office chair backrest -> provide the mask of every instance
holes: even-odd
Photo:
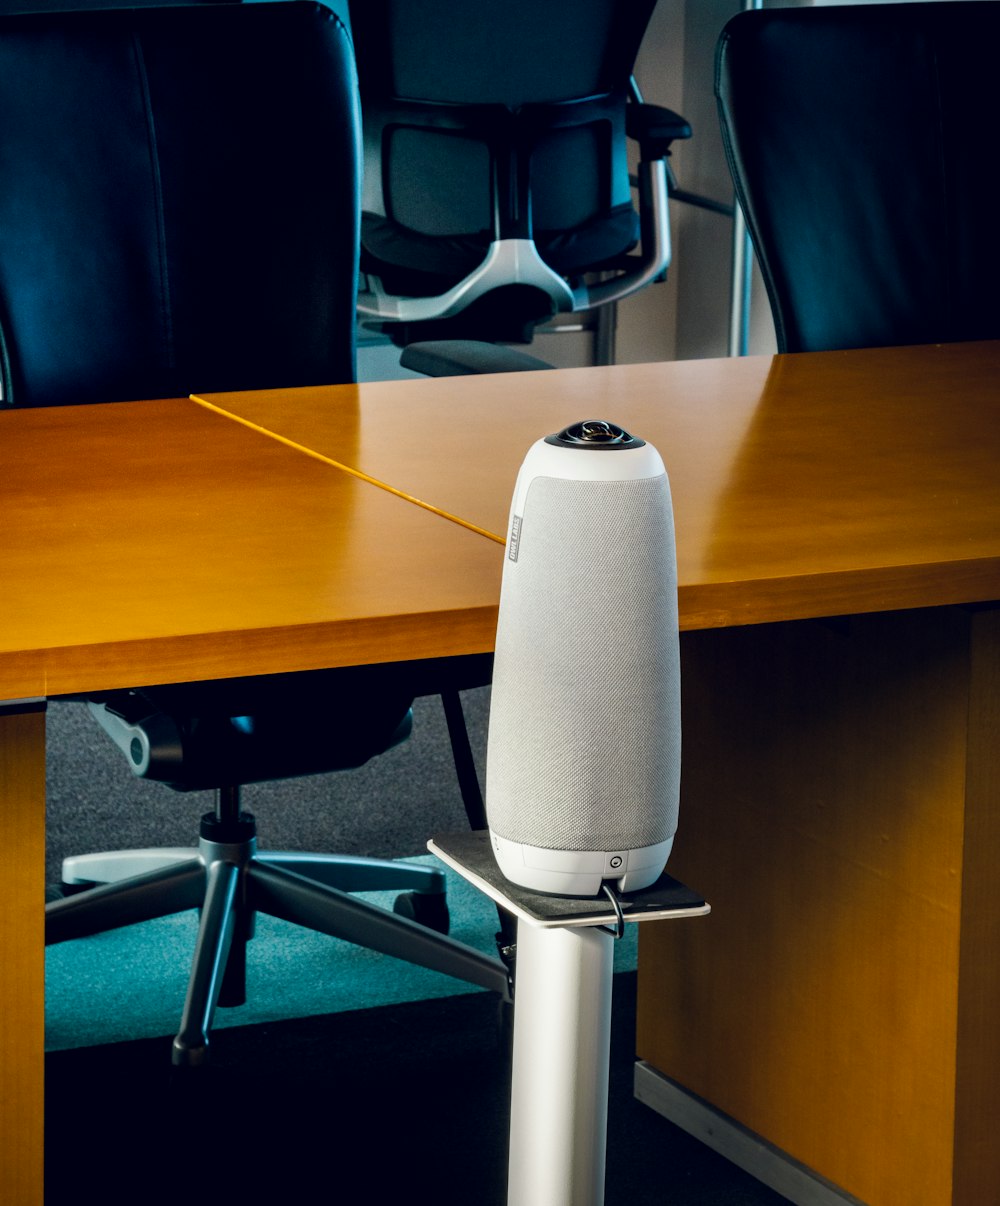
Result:
[[[365,183],[365,210],[376,210],[380,186],[385,189],[384,203],[400,223],[435,234],[473,233],[491,226],[488,155],[501,135],[489,130],[490,118],[501,121],[501,113],[482,113],[484,130],[480,138],[467,129],[457,137],[449,131],[446,111],[434,112],[434,106],[496,106],[524,117],[526,106],[582,103],[591,98],[625,91],[655,0],[509,0],[471,4],[461,0],[355,0],[351,12],[366,110],[366,147],[372,164],[388,160],[388,173],[368,172]],[[545,136],[532,164],[534,222],[539,229],[569,229],[607,206],[630,202],[627,173],[610,172],[609,132],[586,122],[570,137]],[[370,119],[368,107],[392,111]],[[624,153],[624,131],[613,149]],[[433,193],[418,182],[429,180],[433,171]],[[546,162],[546,151],[563,162]]]
[[[1000,248],[993,172],[1000,116],[996,76],[1000,29],[1000,4],[979,0],[953,2],[784,9],[739,14],[724,30],[717,54],[716,89],[729,162],[769,295],[781,351],[907,344],[1000,337]]]
[[[0,17],[0,342],[4,405],[30,406],[175,396],[200,391],[354,380],[360,135],[353,53],[343,24],[321,5],[293,2]]]
[[[634,61],[656,0],[482,0],[355,0],[350,9],[364,110],[363,268],[377,276],[388,293],[421,297],[444,293],[480,265],[492,242],[533,239],[543,262],[563,277],[585,272],[623,255],[634,246],[640,233],[630,191],[625,134],[625,102]]]

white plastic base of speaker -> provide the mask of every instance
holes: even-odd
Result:
[[[649,886],[657,880],[664,869],[673,844],[673,837],[654,845],[637,849],[612,851],[562,851],[536,847],[504,838],[490,831],[491,843],[499,868],[506,878],[517,885],[542,893],[568,896],[591,897],[598,895],[603,881],[613,881],[620,892],[637,891]]]

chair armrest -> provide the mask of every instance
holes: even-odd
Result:
[[[663,158],[669,154],[669,148],[673,140],[691,138],[692,127],[682,116],[671,110],[657,105],[642,102],[629,104],[626,108],[626,132],[628,137],[639,143],[641,158],[647,160]]]
[[[554,366],[538,358],[512,348],[469,340],[443,340],[419,342],[408,345],[401,355],[400,364],[404,367],[427,376],[438,377],[552,369]]]

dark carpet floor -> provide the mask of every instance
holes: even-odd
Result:
[[[420,1203],[436,1206],[502,1206],[505,1200],[509,1073],[499,1040],[495,997],[483,993],[217,1032],[211,1068],[175,1080],[170,1070],[168,1038],[52,1053],[47,1057],[46,1206],[231,1203],[362,1203],[374,1206]],[[634,1100],[631,1087],[635,994],[634,972],[615,976],[606,1202],[608,1206],[778,1206],[785,1201]]]

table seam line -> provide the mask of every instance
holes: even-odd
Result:
[[[505,544],[505,538],[391,485],[292,439],[223,408],[197,395],[191,394],[189,399],[206,409],[331,467],[385,491],[411,504],[419,507],[501,545]]]

